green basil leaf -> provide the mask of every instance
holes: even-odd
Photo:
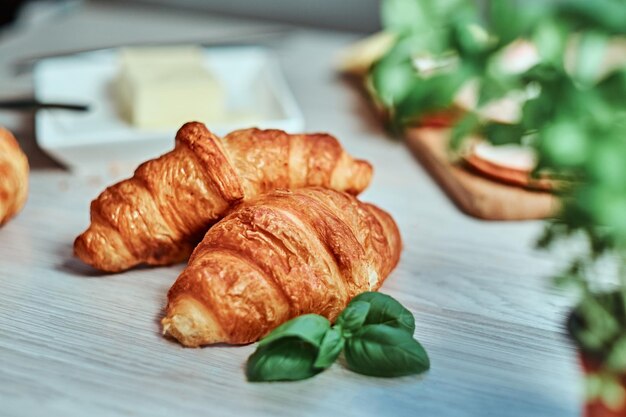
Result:
[[[569,34],[567,28],[560,22],[550,19],[545,19],[536,25],[538,26],[534,30],[532,42],[536,45],[539,54],[543,61],[551,63],[562,67],[565,48],[567,40]]]
[[[516,77],[508,74],[494,74],[490,76],[485,76],[483,80],[481,80],[478,100],[477,104],[478,108],[486,105],[492,102],[503,98],[512,91],[513,91],[521,87]]]
[[[364,327],[352,337],[347,340],[344,352],[349,369],[355,372],[371,376],[388,377],[394,377],[420,373],[430,368],[430,362],[427,354],[423,347],[410,334],[403,330],[385,325],[369,325]]]
[[[321,343],[317,357],[313,365],[316,368],[325,369],[332,365],[340,354],[345,343],[340,330],[336,328],[331,328],[326,333]]]
[[[485,30],[474,21],[467,21],[456,25],[456,37],[458,42],[458,46],[462,55],[475,54],[483,52],[489,45],[489,36]]]
[[[523,105],[522,120],[521,124],[527,129],[536,129],[544,124],[545,121],[553,118],[554,111],[554,107],[551,96],[542,93],[539,97],[529,100]]]
[[[483,132],[485,136],[492,144],[499,145],[514,143],[520,144],[525,133],[524,127],[519,124],[510,124],[494,123],[496,122],[487,124],[483,129]]]
[[[359,329],[366,320],[371,304],[365,301],[356,301],[352,300],[339,316],[336,322],[336,325],[340,326],[344,334],[348,334]]]
[[[616,0],[595,0],[592,2],[585,0],[569,0],[571,1],[558,2],[560,8],[559,12],[561,16],[567,16],[568,20],[573,20],[581,26],[598,26],[610,33],[624,34],[624,23],[626,20],[626,10],[622,1]]]
[[[375,66],[371,75],[372,84],[380,100],[386,105],[391,107],[399,102],[409,93],[412,84],[416,77],[416,72],[409,58],[408,57],[400,62],[387,62],[383,59]]]
[[[623,93],[626,89],[626,68],[620,68],[620,69],[612,72],[598,84],[597,91],[601,94],[604,101],[615,108],[623,107],[625,104],[623,98]]]
[[[499,40],[500,45],[505,45],[519,38],[526,38],[531,31],[536,27],[539,20],[551,11],[551,2],[526,2],[523,6],[519,3],[512,1],[490,1],[487,11],[487,17],[490,33]]]
[[[290,337],[295,337],[309,343],[318,349],[325,333],[330,327],[330,322],[325,318],[319,315],[313,314],[307,314],[295,318],[279,326],[259,342],[259,347],[265,346],[278,339]]]
[[[412,336],[415,329],[415,322],[413,314],[392,297],[378,292],[365,292],[352,299],[351,303],[362,302],[366,302],[371,305],[363,325],[373,324],[382,324],[400,329]]]
[[[270,381],[282,381],[306,379],[315,375],[322,370],[313,366],[319,350],[311,344],[297,337],[287,337],[258,347],[256,351],[249,357],[246,368],[246,373],[248,380],[253,382]]]
[[[590,85],[595,81],[598,76],[604,56],[606,52],[606,47],[609,39],[606,34],[596,31],[588,31],[582,35],[578,48],[575,67],[575,74],[578,80],[585,85]]]
[[[480,120],[478,116],[475,112],[468,112],[459,122],[455,124],[452,130],[451,134],[450,145],[453,150],[459,150],[465,139],[470,135],[478,130],[480,126]]]
[[[613,344],[613,346],[606,359],[606,363],[608,368],[615,371],[622,372],[626,371],[626,336],[620,336]]]
[[[384,0],[381,4],[381,8],[380,12],[383,25],[387,30],[391,30],[399,32],[409,31],[414,28],[418,28],[428,23],[428,17],[424,10],[425,2],[413,0]]]
[[[586,133],[575,118],[568,119],[564,118],[554,122],[549,125],[542,131],[541,136],[540,151],[552,162],[560,167],[574,167],[584,163],[589,156],[590,143]]]

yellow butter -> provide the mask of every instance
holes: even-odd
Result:
[[[141,128],[169,128],[178,127],[188,121],[212,122],[224,117],[225,94],[220,84],[205,67],[201,48],[191,47],[144,47],[122,49],[120,56],[120,72],[115,82],[116,97],[121,115],[132,124]]]

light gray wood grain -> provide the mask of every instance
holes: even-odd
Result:
[[[30,197],[24,212],[0,231],[0,416],[75,416],[292,415],[499,416],[578,416],[581,388],[575,353],[564,334],[563,323],[570,301],[550,287],[547,277],[560,262],[530,248],[542,226],[536,222],[515,223],[481,222],[459,214],[401,143],[388,139],[374,121],[357,94],[333,74],[333,55],[355,37],[347,34],[299,31],[277,49],[290,84],[304,112],[309,129],[336,133],[351,153],[371,160],[376,170],[374,181],[363,197],[393,213],[404,237],[404,251],[401,262],[382,289],[398,299],[416,315],[416,336],[429,351],[433,368],[423,376],[394,379],[369,378],[349,372],[339,363],[311,380],[294,383],[247,384],[242,367],[255,346],[186,349],[161,337],[159,323],[166,292],[183,266],[134,270],[120,275],[100,275],[71,257],[71,243],[87,224],[89,203],[113,177],[77,177],[61,170],[42,159],[32,174]],[[80,15],[70,18],[49,42],[40,31],[19,40],[25,45],[53,48],[61,35],[70,38],[75,27],[85,27]],[[184,31],[183,19],[149,15],[154,25]],[[101,29],[112,27],[117,12],[109,10],[98,24]],[[93,9],[86,9],[82,18],[94,19]],[[191,19],[192,32],[198,29],[198,21]],[[105,35],[90,32],[91,41]],[[137,15],[133,18],[145,26],[147,22]]]

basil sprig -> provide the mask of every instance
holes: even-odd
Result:
[[[334,326],[325,318],[319,315],[311,314],[300,316],[278,327],[259,342],[257,349],[248,359],[246,373],[249,381],[280,381],[299,380],[309,378],[331,366],[343,350],[348,368],[355,372],[366,375],[382,377],[394,377],[425,372],[431,365],[426,351],[413,337],[415,323],[413,315],[397,301],[388,295],[372,292],[365,292],[354,298],[338,317]]]

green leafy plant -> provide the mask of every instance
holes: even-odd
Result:
[[[397,301],[388,295],[372,292],[366,292],[355,297],[339,316],[333,326],[325,317],[313,314],[302,315],[281,325],[260,341],[256,350],[248,360],[246,370],[248,381],[278,381],[299,380],[309,378],[331,366],[343,351],[345,356],[348,368],[355,372],[371,376],[392,377],[421,373],[430,368],[429,357],[421,345],[412,337],[415,327],[414,316]]]
[[[535,174],[543,173],[560,180],[561,186],[554,191],[562,198],[561,210],[546,226],[544,234],[539,240],[539,247],[547,248],[563,240],[572,240],[585,245],[555,278],[555,283],[577,289],[581,297],[568,326],[570,333],[582,351],[610,373],[626,373],[626,62],[603,64],[611,48],[620,43],[626,49],[626,3],[622,0],[569,0],[558,2],[491,1],[483,14],[472,2],[460,0],[384,0],[382,8],[383,22],[386,30],[396,33],[396,43],[383,58],[372,66],[369,77],[376,99],[387,107],[393,127],[398,131],[430,112],[452,107],[460,86],[470,81],[477,85],[477,108],[515,93],[533,91],[525,99],[519,119],[511,123],[498,123],[485,118],[470,108],[453,125],[452,145],[456,146],[471,134],[478,134],[495,144],[516,143],[533,148],[538,158]],[[527,67],[512,71],[502,69],[507,50],[518,38],[530,42],[536,49],[538,59]],[[615,261],[618,284],[608,288],[598,283],[596,265],[601,258]],[[433,62],[451,62],[432,74],[425,74],[416,68],[415,60],[421,56],[431,56]],[[625,57],[624,49],[617,49],[611,58]]]

